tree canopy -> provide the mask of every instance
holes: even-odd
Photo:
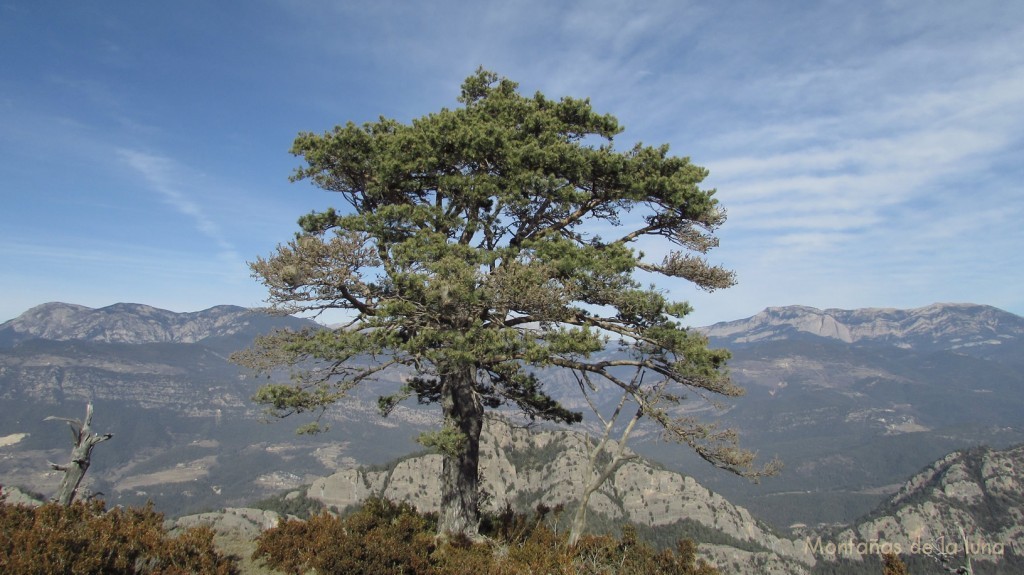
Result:
[[[728,352],[708,348],[707,339],[681,324],[691,306],[667,299],[665,290],[641,283],[645,276],[687,281],[708,291],[733,285],[734,273],[708,263],[704,255],[718,243],[714,233],[726,218],[713,193],[700,187],[708,172],[661,146],[636,145],[618,152],[612,141],[623,130],[614,116],[596,113],[586,99],[520,95],[516,83],[481,69],[464,81],[458,107],[426,115],[407,124],[385,118],[361,125],[349,123],[322,134],[300,133],[291,150],[306,162],[292,176],[339,195],[343,207],[303,215],[295,238],[249,265],[269,290],[270,309],[283,313],[347,310],[352,321],[341,328],[270,334],[235,359],[264,373],[287,365],[293,370],[292,382],[266,384],[255,398],[278,416],[325,409],[361,382],[403,373],[403,386],[379,398],[385,414],[406,398],[441,405],[445,428],[422,439],[445,454],[441,522],[442,532],[475,532],[479,435],[485,410],[509,405],[536,419],[575,423],[582,417],[561,405],[538,377],[539,369],[572,369],[580,382],[602,379],[626,390],[672,439],[686,443],[714,465],[742,473],[750,470],[752,455],[737,448],[734,433],[673,415],[669,408],[689,392],[708,397],[741,395],[724,370]],[[637,245],[645,238],[657,238],[656,257],[647,256]],[[645,379],[622,375],[630,369],[651,374]]]

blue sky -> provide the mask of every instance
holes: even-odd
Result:
[[[712,171],[708,181],[730,214],[710,259],[737,271],[738,286],[708,294],[683,283],[661,283],[674,297],[694,303],[693,326],[743,318],[770,306],[801,304],[824,308],[916,307],[939,301],[986,303],[1024,315],[1024,2],[966,2],[603,2],[599,1],[355,2],[274,0],[147,2],[0,1],[0,322],[49,300],[99,307],[126,300],[184,312],[221,304],[260,305],[265,295],[244,264],[291,237],[299,215],[334,204],[330,194],[286,179],[299,162],[286,152],[298,131],[325,131],[340,123],[370,121],[382,115],[405,121],[455,104],[460,82],[481,65],[519,82],[524,92],[590,98],[597,111],[615,114],[626,128],[617,145],[664,143]]]

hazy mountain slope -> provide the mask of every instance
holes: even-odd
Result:
[[[44,419],[48,416],[82,418],[86,401],[96,403],[95,429],[114,434],[114,439],[97,447],[87,481],[112,503],[143,503],[152,497],[160,509],[173,514],[231,502],[244,502],[276,489],[303,482],[308,475],[328,472],[345,459],[380,462],[410,451],[414,431],[398,429],[405,411],[399,411],[389,427],[383,427],[370,404],[332,414],[330,419],[341,436],[307,439],[296,438],[292,421],[268,426],[251,398],[260,382],[228,360],[228,355],[251,344],[254,338],[273,329],[317,327],[312,321],[272,316],[233,306],[221,306],[184,315],[135,304],[119,304],[98,310],[57,303],[39,306],[0,326],[0,395],[4,416],[0,418],[0,438],[9,438],[0,445],[0,484],[22,485],[50,494],[59,479],[46,462],[63,460],[70,446],[66,425]]]
[[[213,415],[224,409],[251,410],[249,397],[255,387],[238,382],[242,372],[227,360],[227,355],[250,344],[256,336],[278,328],[299,329],[317,326],[313,322],[290,317],[276,317],[235,306],[219,306],[198,312],[177,313],[138,304],[117,304],[99,309],[61,303],[49,303],[32,308],[13,320],[0,324],[0,400],[24,400],[51,403],[98,401],[125,401],[144,408],[166,408],[180,415]]]
[[[298,329],[315,326],[312,321],[289,317],[272,316],[241,307],[224,305],[197,312],[177,313],[140,304],[120,303],[97,309],[71,304],[55,302],[34,307],[21,315],[0,325],[0,346],[10,346],[18,342],[34,338],[58,341],[83,341],[138,344],[149,343],[194,343],[213,338],[231,338],[239,334],[249,341],[257,335],[278,328]]]
[[[740,344],[791,338],[795,333],[804,333],[850,343],[867,343],[908,348],[924,351],[943,349],[959,349],[972,354],[971,348],[995,346],[1006,341],[1024,337],[1024,318],[993,307],[973,304],[934,304],[926,307],[907,310],[872,308],[852,310],[829,309],[823,310],[804,306],[772,307],[748,319],[718,323],[701,330],[718,343],[730,347]]]
[[[673,449],[658,444],[637,446],[644,453],[686,472],[779,525],[848,521],[878,505],[905,477],[950,451],[981,444],[1004,446],[1024,441],[1024,363],[1015,351],[1024,350],[1023,318],[986,306],[937,304],[916,310],[818,310],[806,307],[772,308],[752,318],[706,328],[714,345],[727,347],[734,354],[729,364],[733,379],[748,392],[720,417],[720,424],[739,428],[744,444],[767,457],[778,455],[786,465],[781,476],[755,486],[706,468],[693,458],[673,456]]]
[[[632,444],[636,450],[690,476],[782,527],[792,523],[847,522],[876,506],[908,476],[949,451],[983,443],[1001,447],[1024,439],[1024,341],[1021,318],[986,306],[937,304],[916,310],[817,310],[805,307],[773,308],[749,319],[708,327],[714,345],[726,345],[735,355],[729,365],[735,380],[749,392],[732,402],[719,421],[740,431],[745,445],[767,457],[778,456],[787,464],[782,475],[755,486],[712,468],[679,446],[659,442],[656,428],[640,428]],[[236,504],[272,485],[286,486],[357,461],[380,462],[415,448],[411,438],[437,421],[436,410],[405,405],[386,420],[378,417],[374,400],[380,389],[368,386],[327,414],[335,430],[320,438],[294,438],[295,422],[261,425],[259,409],[249,400],[258,382],[226,360],[227,355],[272,329],[314,327],[310,321],[270,316],[227,305],[184,315],[135,304],[119,304],[97,310],[66,304],[46,304],[0,326],[0,400],[11,417],[0,418],[0,437],[22,438],[0,449],[0,482],[48,485],[46,459],[59,460],[66,452],[66,429],[42,419],[48,415],[78,417],[86,400],[97,401],[96,425],[117,435],[98,449],[96,466],[89,472],[99,488],[124,500],[157,496],[173,513],[225,498]],[[552,392],[586,415],[582,430],[592,422],[570,376],[546,371],[539,373]],[[613,406],[618,396],[612,392],[598,403]]]
[[[665,544],[684,534],[702,543],[706,555],[732,573],[804,574],[815,561],[802,542],[779,536],[741,507],[736,506],[687,477],[637,458],[623,465],[590,501],[592,529],[603,531],[624,520],[651,527],[649,535],[660,537]],[[486,506],[497,512],[508,503],[519,509],[532,509],[540,502],[552,507],[565,503],[568,518],[583,493],[588,450],[582,434],[564,430],[528,430],[490,419],[481,440],[481,485],[488,495]],[[340,510],[375,495],[411,503],[422,511],[436,511],[439,507],[441,455],[431,454],[403,459],[383,469],[350,468],[313,482],[306,495]]]
[[[10,349],[0,349],[0,400],[30,400],[55,404],[113,401],[127,401],[144,408],[163,408],[185,415],[214,415],[217,410],[229,409],[246,410],[251,408],[249,400],[253,386],[240,385],[237,371],[222,354],[202,345],[178,343],[115,344],[86,341],[55,341],[35,339],[24,341]]]
[[[871,513],[856,522],[853,527],[813,537],[812,541],[826,543],[825,548],[815,551],[823,563],[849,567],[851,573],[864,558],[863,545],[827,548],[827,543],[882,543],[899,551],[913,572],[940,572],[939,553],[947,552],[950,566],[964,566],[969,555],[975,574],[1024,572],[1024,445],[1005,450],[978,448],[951,453],[935,462],[903,484],[897,493]]]

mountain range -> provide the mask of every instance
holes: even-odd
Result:
[[[916,309],[821,310],[799,306],[768,309],[753,317],[703,328],[713,345],[731,350],[731,378],[748,392],[719,416],[721,424],[738,429],[745,445],[767,456],[779,456],[787,466],[781,475],[756,486],[710,470],[685,456],[680,464],[663,445],[637,449],[691,475],[778,525],[843,523],[871,509],[915,471],[952,451],[975,445],[1005,447],[1024,440],[1024,318],[987,306],[964,304],[938,304]]]
[[[985,356],[991,351],[1002,349],[1004,344],[1019,344],[1024,334],[1024,318],[990,306],[946,303],[907,310],[884,308],[869,308],[853,310],[828,309],[822,310],[805,306],[771,307],[750,318],[718,323],[700,330],[715,341],[728,347],[743,344],[789,339],[798,334],[805,334],[852,344],[887,346],[924,351],[980,349]]]
[[[315,326],[315,322],[287,316],[274,316],[238,306],[222,305],[198,312],[178,313],[141,304],[121,303],[97,309],[67,303],[53,302],[34,307],[17,317],[0,325],[0,347],[11,347],[20,342],[32,339],[102,343],[144,344],[169,343],[191,344],[202,343],[218,348],[248,345],[255,336],[276,329],[298,329]]]
[[[97,447],[87,480],[112,503],[137,504],[151,498],[171,515],[246,503],[276,491],[307,485],[362,464],[379,465],[418,449],[411,438],[437,423],[436,411],[406,405],[384,420],[375,413],[378,388],[369,387],[327,414],[334,432],[311,438],[294,436],[291,422],[266,425],[249,399],[260,382],[228,361],[227,356],[272,329],[318,328],[311,320],[274,316],[229,305],[183,315],[138,304],[121,304],[99,309],[56,303],[41,305],[0,326],[0,398],[6,415],[0,419],[0,483],[51,493],[58,480],[45,463],[67,456],[67,432],[45,416],[80,417],[88,400],[96,403],[96,431],[114,433],[115,439]],[[661,441],[654,427],[641,427],[630,446],[669,472],[684,474],[783,531],[847,529],[894,497],[906,480],[955,451],[985,445],[999,449],[1024,441],[1024,318],[985,305],[936,304],[918,309],[821,310],[802,306],[770,308],[750,318],[698,328],[716,346],[731,350],[730,374],[748,393],[717,412],[689,402],[682,407],[738,430],[745,446],[784,462],[783,474],[755,485],[711,468],[679,446]],[[547,383],[552,393],[572,405],[571,387],[554,374]]]
[[[902,556],[915,573],[935,572],[944,565],[957,567],[973,560],[974,573],[1019,573],[1024,566],[1024,479],[1019,471],[1024,465],[1024,445],[1005,450],[975,448],[952,453],[932,463],[900,485],[898,491],[866,515],[847,525],[821,529],[804,527],[788,533],[773,528],[747,510],[692,479],[642,458],[633,458],[615,472],[590,501],[591,528],[598,531],[625,519],[636,525],[645,538],[666,547],[682,536],[700,541],[702,554],[726,574],[849,574],[882,572],[878,553],[891,550]],[[583,433],[563,430],[528,430],[498,421],[489,421],[481,441],[481,484],[493,509],[501,509],[507,503],[518,509],[534,509],[539,503],[551,508],[568,501],[565,520],[585,489],[583,469],[592,447]],[[403,458],[385,467],[345,469],[314,481],[304,494],[335,509],[345,509],[375,495],[408,502],[423,511],[438,511],[441,455],[429,454]]]

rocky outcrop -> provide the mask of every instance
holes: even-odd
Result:
[[[689,520],[758,551],[744,551],[723,545],[707,556],[725,564],[778,565],[778,571],[747,570],[735,572],[757,572],[800,573],[815,562],[803,543],[778,536],[745,509],[733,505],[719,495],[708,490],[689,477],[655,467],[638,457],[622,466],[590,502],[590,511],[614,520],[625,520],[656,527],[665,527],[683,520]],[[481,440],[481,484],[492,509],[498,510],[508,503],[519,509],[531,508],[540,502],[550,506],[578,502],[583,494],[588,449],[585,435],[564,431],[532,431],[490,421]],[[430,454],[403,460],[387,470],[348,469],[314,481],[307,496],[340,509],[360,502],[370,496],[383,496],[396,501],[407,501],[422,511],[436,511],[439,507],[441,456]]]
[[[263,531],[277,526],[283,516],[273,511],[249,508],[226,508],[221,511],[203,513],[185,516],[165,521],[164,525],[167,530],[184,529],[200,526],[210,527],[216,534],[239,536],[246,540],[251,540],[257,536]]]
[[[53,404],[95,401],[118,401],[144,408],[163,408],[188,416],[215,416],[226,410],[244,411],[253,407],[250,398],[255,386],[238,381],[246,372],[227,360],[230,353],[250,345],[257,336],[279,328],[298,329],[317,325],[311,321],[288,317],[277,317],[235,306],[219,306],[195,313],[177,313],[137,304],[117,304],[99,309],[63,303],[49,303],[31,309],[0,326],[0,400],[23,400]]]
[[[314,322],[292,318],[272,318],[266,314],[237,306],[224,305],[197,312],[178,313],[141,304],[121,303],[97,309],[71,304],[55,302],[34,307],[18,317],[0,325],[0,346],[30,339],[43,339],[57,341],[80,341],[135,344],[154,343],[194,343],[213,338],[223,338],[245,333],[252,337],[270,330],[270,326],[287,326],[297,329],[314,326]]]
[[[25,492],[17,487],[4,486],[0,486],[0,500],[9,505],[20,505],[32,507],[36,507],[42,505],[44,501],[31,494]]]
[[[826,561],[861,560],[863,556],[872,553],[871,545],[889,547],[910,555],[948,553],[954,560],[965,561],[968,556],[974,561],[993,563],[1008,561],[1018,562],[1024,556],[1024,446],[1000,451],[982,448],[953,453],[939,460],[906,482],[896,494],[878,510],[858,522],[852,527],[824,537],[826,543],[815,552]],[[828,547],[827,542],[835,543],[835,548]]]
[[[906,310],[870,308],[851,310],[829,309],[823,310],[805,306],[771,307],[748,319],[718,323],[700,330],[707,335],[724,343],[738,344],[783,339],[802,333],[847,342],[880,343],[924,350],[939,349],[957,349],[978,346],[998,345],[1006,341],[1024,337],[1024,318],[989,306],[970,304],[937,304]]]

